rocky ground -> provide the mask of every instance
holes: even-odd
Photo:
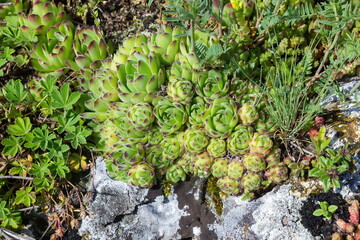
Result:
[[[89,188],[93,193],[88,209],[91,214],[83,219],[79,234],[94,239],[197,239],[253,239],[280,240],[297,239],[301,240],[320,239],[326,239],[335,229],[335,219],[340,218],[346,218],[350,215],[347,211],[347,200],[357,198],[360,184],[358,171],[360,162],[358,141],[360,124],[358,124],[360,112],[356,105],[337,105],[338,97],[330,93],[324,104],[326,111],[326,122],[329,129],[328,136],[333,139],[331,144],[333,148],[342,147],[346,142],[355,164],[354,172],[345,174],[341,178],[342,187],[329,193],[313,194],[301,197],[295,190],[299,188],[290,183],[276,187],[271,191],[252,201],[242,201],[240,197],[229,197],[223,203],[221,215],[216,214],[216,207],[206,204],[206,182],[199,178],[194,178],[176,185],[168,197],[164,198],[161,189],[157,188],[148,190],[134,187],[119,181],[113,181],[106,174],[105,164],[102,159],[98,157],[93,173],[93,181]],[[327,221],[321,218],[313,216],[312,212],[319,207],[318,203],[325,200],[340,207],[332,221]],[[351,78],[343,82],[343,92],[349,92],[360,80],[356,78]],[[302,183],[298,181],[297,185],[309,186],[319,184],[310,181]],[[359,89],[348,98],[349,102],[356,100]]]

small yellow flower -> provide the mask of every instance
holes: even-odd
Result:
[[[235,10],[237,11],[245,7],[245,3],[244,0],[230,0],[231,4],[234,9]]]

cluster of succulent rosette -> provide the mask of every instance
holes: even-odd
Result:
[[[261,189],[264,181],[278,183],[287,179],[288,169],[281,159],[280,152],[270,135],[276,131],[276,125],[265,113],[260,91],[255,85],[247,84],[240,79],[231,77],[231,73],[221,69],[203,69],[201,64],[182,28],[165,26],[158,32],[150,36],[140,35],[125,39],[112,56],[114,47],[105,41],[101,32],[95,27],[76,27],[70,22],[62,6],[36,0],[29,15],[19,13],[23,31],[34,31],[37,38],[31,57],[34,68],[42,73],[59,76],[69,71],[78,79],[77,88],[90,96],[85,105],[88,111],[82,114],[83,118],[93,120],[95,133],[99,136],[98,150],[104,153],[107,163],[108,174],[115,179],[125,181],[141,187],[149,187],[163,179],[173,183],[185,180],[187,175],[195,175],[206,178],[211,175],[218,178],[217,184],[221,191],[227,195],[252,192]],[[215,36],[196,30],[194,35],[196,42],[208,47],[219,42]]]

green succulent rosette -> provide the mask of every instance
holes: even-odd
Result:
[[[228,173],[228,165],[229,161],[227,159],[223,158],[216,158],[211,168],[212,170],[212,175],[217,178],[220,178],[226,176]]]
[[[149,54],[150,52],[147,42],[148,42],[148,38],[144,35],[136,35],[138,36],[129,37],[125,39],[121,45],[119,45],[117,52],[114,54],[113,59],[114,64],[117,66],[121,64],[125,64],[131,54],[135,52],[140,52],[144,54]]]
[[[222,139],[215,138],[211,138],[209,144],[207,147],[207,151],[212,157],[217,158],[222,157],[226,155],[226,141]]]
[[[197,80],[197,84],[195,88],[196,93],[200,96],[203,97],[206,102],[210,103],[215,99],[219,97],[225,96],[228,93],[229,89],[229,85],[227,77],[227,75],[223,73],[213,70],[208,71],[210,72],[201,72]]]
[[[153,100],[154,109],[154,113],[156,117],[159,128],[160,131],[165,134],[170,134],[180,130],[187,120],[187,115],[185,109],[183,105],[177,102],[173,102],[168,99],[164,97],[158,97]]]
[[[266,165],[265,160],[257,155],[251,153],[247,153],[243,158],[243,163],[247,170],[254,172],[260,172],[266,169]]]
[[[243,176],[242,180],[241,182],[244,189],[248,191],[255,191],[260,189],[262,185],[262,176],[256,173],[252,172],[247,172],[247,174]]]
[[[46,35],[49,28],[63,21],[68,19],[67,15],[62,4],[60,2],[57,6],[54,2],[46,2],[38,0],[39,1],[33,1],[32,10],[27,14],[23,11],[19,12],[18,17],[22,32],[23,31],[35,31],[37,35]],[[43,38],[40,36],[41,40]]]
[[[117,68],[118,78],[119,96],[121,100],[126,103],[132,103],[147,102],[151,103],[161,86],[165,81],[165,76],[163,71],[159,60],[154,54],[150,54],[146,55],[143,53],[135,51],[127,60],[125,64],[120,64]]]
[[[81,84],[80,85],[80,89],[84,92],[88,91],[92,99],[87,103],[87,107],[92,110],[93,110],[92,106],[94,101],[98,99],[103,102],[108,104],[111,102],[119,100],[119,93],[117,84],[118,80],[116,74],[116,72],[109,68],[109,59],[105,60],[107,61],[102,61],[101,67],[91,72],[89,82],[87,77],[80,77]]]
[[[146,161],[147,162],[149,163],[157,169],[163,169],[169,166],[170,162],[162,157],[163,149],[159,146],[153,146],[148,149],[147,148]]]
[[[234,97],[235,99],[239,99],[246,94],[247,94],[247,88],[249,83],[247,81],[237,78],[233,78],[231,81],[230,85],[230,89],[229,91],[230,95]]]
[[[182,166],[182,167],[186,174],[190,174],[194,173],[194,167],[195,163],[196,155],[192,154],[188,152],[185,152],[179,159],[177,162],[178,165]]]
[[[246,103],[247,104],[243,104],[239,110],[238,113],[241,120],[244,125],[250,125],[256,121],[258,119],[259,115],[254,105],[253,105]]]
[[[97,130],[99,134],[100,140],[98,148],[106,153],[111,153],[115,152],[117,148],[116,147],[121,141],[119,137],[118,138],[119,133],[118,129],[111,119],[108,119],[101,124]]]
[[[228,137],[236,126],[238,122],[237,108],[235,102],[228,97],[221,97],[214,100],[213,102],[205,112],[203,116],[205,123],[205,129],[211,137],[224,139]]]
[[[257,121],[255,122],[254,127],[256,130],[258,132],[262,134],[269,134],[275,132],[278,128],[275,121],[269,116],[268,116],[263,112],[259,112],[259,117]]]
[[[164,159],[170,162],[172,162],[182,155],[183,151],[183,149],[181,141],[181,136],[175,135],[170,135],[162,140],[160,143],[160,145],[163,150],[162,156],[163,158]]]
[[[176,183],[180,181],[184,181],[186,178],[186,174],[184,170],[181,165],[177,164],[176,164],[167,168],[166,173],[166,180],[173,183]]]
[[[193,83],[185,79],[178,79],[174,81],[170,81],[168,85],[167,92],[168,94],[174,102],[179,102],[183,104],[188,104],[192,99],[195,93],[194,90]]]
[[[35,44],[33,52],[31,54],[31,62],[34,68],[39,71],[45,73],[51,74],[55,76],[60,76],[67,72],[68,68],[64,62],[68,59],[74,59],[74,53],[72,47],[73,35],[74,29],[74,25],[69,21],[64,21],[49,28],[43,40],[40,40]]]
[[[258,155],[262,157],[264,157],[268,154],[269,154],[273,145],[273,143],[269,136],[268,135],[264,135],[257,133],[255,133],[249,144],[250,149],[250,153],[253,153]]]
[[[273,147],[269,154],[266,156],[265,160],[267,164],[267,167],[269,167],[280,162],[281,161],[280,156],[281,158],[281,150],[279,148],[275,148]]]
[[[189,117],[188,125],[193,126],[202,126],[204,123],[203,114],[207,108],[207,105],[203,99],[204,98],[198,97],[194,97],[196,98],[193,98],[189,105],[188,103],[186,106],[187,113]]]
[[[126,172],[134,165],[142,161],[145,155],[145,148],[140,144],[122,144],[116,147],[116,151],[112,152],[110,156],[106,162],[108,172],[110,177],[114,178],[116,180],[129,181],[129,177]]]
[[[200,177],[205,178],[209,177],[209,176],[211,173],[211,168],[214,161],[214,159],[206,152],[203,153],[198,155],[197,154],[195,158],[194,169],[194,174]]]
[[[227,141],[227,147],[228,151],[234,155],[241,155],[245,154],[250,151],[249,150],[249,143],[253,136],[253,131],[251,127],[246,126],[242,125],[237,125],[239,126],[236,126],[233,132],[228,138]]]
[[[150,187],[154,185],[155,181],[155,172],[153,167],[149,164],[145,162],[140,162],[140,163],[133,165],[127,172],[127,173],[130,178],[130,183],[131,183],[136,186],[143,187]]]
[[[189,81],[195,84],[199,75],[199,72],[193,70],[191,65],[187,62],[178,60],[172,64],[169,73],[168,71],[168,76],[169,82],[176,81],[179,79],[181,79]]]
[[[243,176],[244,170],[244,164],[236,160],[232,160],[228,165],[228,171],[227,176],[231,178],[236,180],[240,180]]]
[[[108,55],[112,53],[113,47],[110,43],[106,43],[102,33],[101,33],[100,29],[94,26],[87,26],[83,27],[79,27],[77,28],[74,36],[73,47],[76,56],[74,60],[69,58],[66,63],[72,70],[77,71],[86,68],[94,69],[98,67],[97,61],[102,60],[108,57]]]
[[[225,176],[219,179],[218,180],[216,184],[220,191],[227,195],[236,195],[240,192],[241,186],[239,182],[227,176]]]
[[[169,66],[176,60],[177,55],[179,51],[180,41],[181,43],[182,38],[177,35],[179,35],[185,32],[184,31],[181,27],[177,26],[173,28],[168,25],[166,25],[163,32],[162,33],[154,34],[152,35],[148,44],[150,51],[154,52],[159,58],[162,64]]]
[[[157,127],[153,127],[148,133],[148,143],[152,145],[157,145],[163,140],[163,136],[160,131]]]
[[[134,104],[130,105],[127,114],[129,120],[133,126],[136,130],[144,130],[150,126],[154,122],[155,118],[152,107],[149,103],[145,102],[141,102]]]
[[[279,184],[282,182],[287,180],[288,178],[288,169],[285,163],[278,163],[273,165],[269,168],[268,168],[264,175],[266,176],[269,181]]]
[[[183,140],[185,149],[189,152],[192,153],[199,153],[203,152],[206,148],[209,142],[208,138],[202,129],[194,128],[190,128],[185,131],[185,132],[183,136]]]

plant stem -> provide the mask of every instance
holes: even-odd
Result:
[[[311,79],[311,80],[305,85],[309,87],[319,78],[320,74],[320,73],[326,62],[330,53],[335,46],[338,40],[341,33],[341,31],[339,31],[335,36],[335,37],[331,45],[328,50],[325,54],[320,65],[319,66],[315,74]]]
[[[0,179],[13,179],[28,180],[33,180],[33,179],[32,177],[28,177],[14,176],[0,176]]]

